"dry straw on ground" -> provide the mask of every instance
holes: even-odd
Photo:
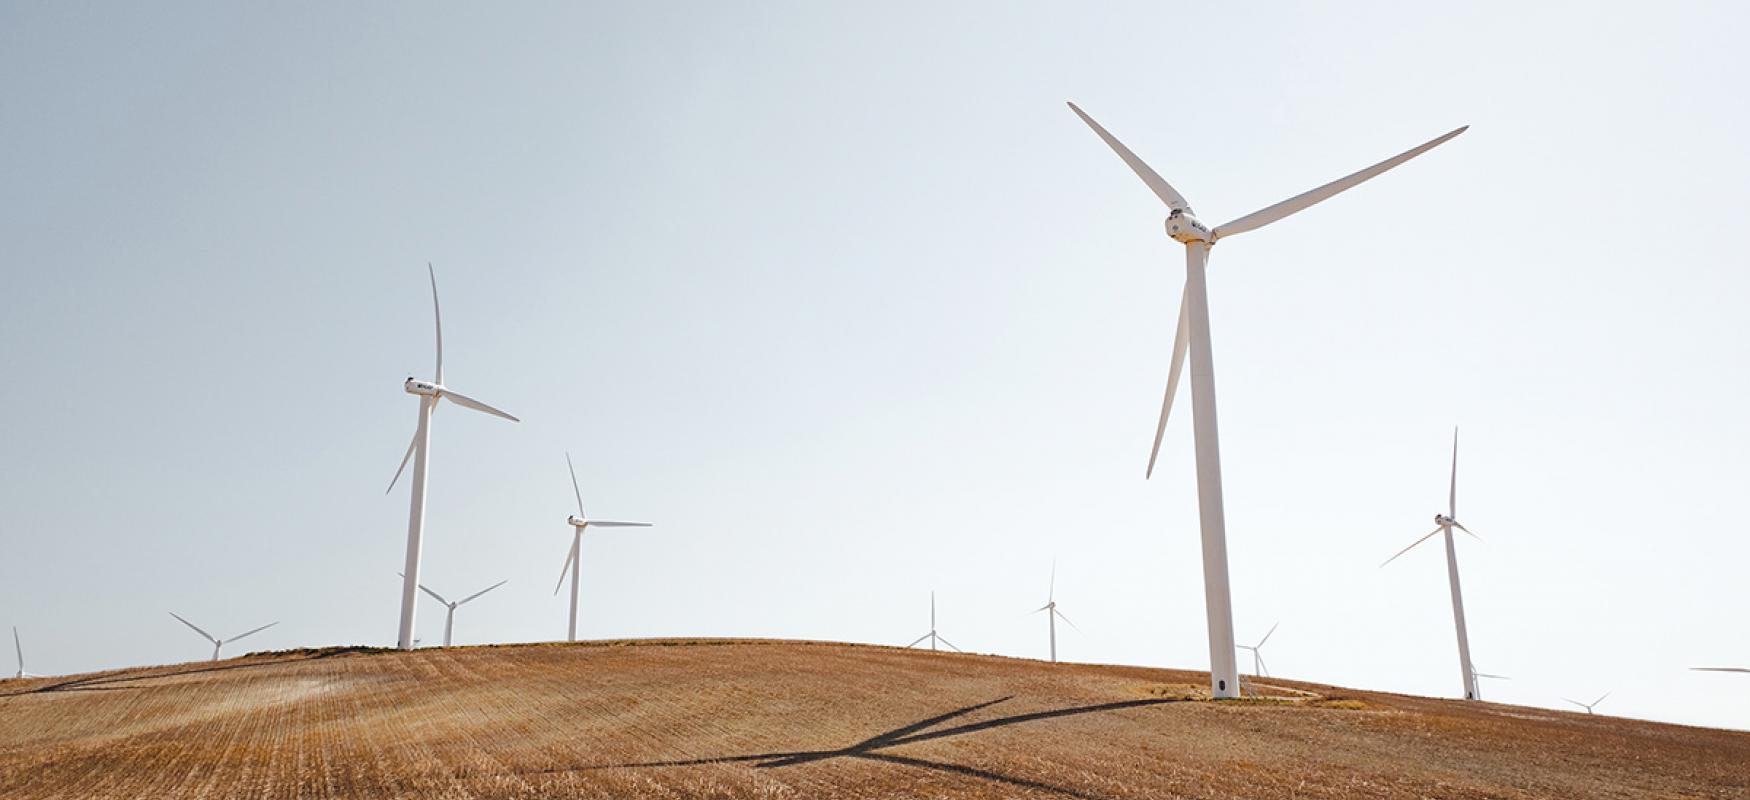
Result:
[[[75,677],[0,681],[0,798],[822,798],[1172,798],[1589,798],[1750,797],[1750,734],[1483,704],[1403,697],[1289,682],[1266,682],[1257,701],[1210,703],[1197,673],[1118,667],[1066,665],[854,645],[742,641],[649,642],[436,649],[399,653],[353,649],[296,652]]]

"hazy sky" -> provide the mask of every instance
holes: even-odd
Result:
[[[1070,660],[1207,668],[1189,413],[1171,424],[1155,479],[1143,481],[1183,276],[1183,249],[1163,235],[1161,205],[1063,104],[1073,98],[1151,163],[1217,224],[1470,123],[1470,132],[1364,187],[1213,251],[1211,295],[1237,635],[1247,643],[1282,621],[1264,653],[1276,675],[1445,697],[1460,690],[1442,553],[1433,543],[1379,570],[1444,508],[1451,427],[1461,425],[1460,518],[1487,541],[1459,542],[1476,666],[1514,679],[1484,684],[1486,698],[1547,706],[1615,690],[1601,712],[1750,728],[1750,676],[1693,674],[1690,665],[1750,665],[1744,484],[1750,479],[1750,326],[1743,214],[1750,201],[1747,15],[1740,4],[1375,4],[1105,5],[1002,2],[447,6],[417,4],[0,4],[0,625],[19,625],[33,672],[63,673],[206,657],[208,646],[164,613],[170,609],[223,636],[282,619],[242,649],[394,642],[407,489],[383,494],[416,420],[401,379],[432,370],[428,259],[443,292],[448,385],[524,418],[517,425],[448,406],[436,416],[424,579],[452,597],[511,581],[457,613],[458,643],[562,639],[567,606],[551,593],[569,543],[569,449],[591,514],[657,522],[649,531],[591,531],[584,540],[583,636],[772,636],[902,644],[925,632],[932,587],[944,635],[968,650],[1044,658],[1043,604],[1053,557],[1061,609],[1085,631],[1060,630],[1060,653]],[[422,599],[421,637],[441,640],[442,607]]]

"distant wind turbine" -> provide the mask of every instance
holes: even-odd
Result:
[[[1227,237],[1257,229],[1304,210],[1386,172],[1466,131],[1466,125],[1375,165],[1210,229],[1194,216],[1187,200],[1148,165],[1072,102],[1069,107],[1107,144],[1171,211],[1165,221],[1166,234],[1186,247],[1186,277],[1165,394],[1147,472],[1151,476],[1187,351],[1191,361],[1191,393],[1211,673],[1211,693],[1215,698],[1238,698],[1239,692],[1227,557],[1206,270],[1210,248]]]
[[[1589,715],[1594,714],[1594,708],[1611,694],[1607,692],[1591,703],[1585,703],[1563,697],[1565,701],[1584,708]]]
[[[1048,612],[1050,652],[1050,662],[1057,663],[1055,635],[1055,621],[1060,618],[1074,629],[1080,632],[1079,628],[1058,610],[1054,598],[1055,570],[1055,561],[1052,568],[1051,579],[1048,589],[1048,603],[1031,613]],[[934,632],[933,597],[932,592],[932,633]]]
[[[568,517],[568,523],[574,528],[574,541],[561,572],[554,594],[565,584],[567,570],[571,579],[570,610],[568,629],[568,641],[576,641],[579,601],[580,555],[581,539],[587,527],[651,527],[651,523],[612,521],[588,519],[584,511],[580,490],[569,453],[566,456],[578,509],[577,514]]]
[[[277,621],[251,630],[226,639],[220,639],[216,638],[197,626],[173,612],[168,612],[172,616],[213,644],[212,660],[218,661],[223,644],[231,643],[277,625]]]
[[[1453,437],[1452,469],[1449,490],[1449,513],[1435,515],[1436,528],[1382,563],[1382,568],[1435,535],[1443,533],[1449,577],[1450,589],[1465,699],[1473,700],[1480,699],[1480,689],[1472,665],[1455,549],[1453,529],[1461,530],[1475,538],[1479,538],[1456,519],[1456,475],[1458,431],[1455,426]]]
[[[13,625],[12,630],[15,643],[15,652],[17,657],[18,669],[15,678],[38,677],[42,676],[27,672],[25,668],[20,640],[17,628]]]
[[[937,633],[936,626],[936,609],[934,591],[930,595],[930,631],[906,646],[908,648],[914,647],[926,639],[930,640],[932,651],[936,651],[938,642],[957,652],[964,652]]]
[[[508,582],[506,580],[500,582],[458,601],[451,602],[422,584],[419,585],[419,589],[446,606],[447,610],[444,632],[443,647],[451,647],[454,615],[458,607],[491,591]]]
[[[402,598],[397,647],[403,650],[413,650],[417,594],[422,545],[432,418],[440,399],[446,399],[455,404],[514,422],[519,421],[516,417],[449,389],[443,383],[443,351],[439,305],[434,273],[428,261],[428,274],[432,290],[436,336],[436,366],[434,379],[428,382],[409,376],[404,383],[404,391],[421,397],[417,427],[408,449],[386,493],[391,490],[411,459],[414,463]]]
[[[1254,678],[1261,676],[1268,677],[1268,673],[1264,660],[1261,655],[1261,648],[1279,626],[1278,621],[1256,645],[1250,646],[1240,645],[1238,649],[1249,650],[1254,654]]]

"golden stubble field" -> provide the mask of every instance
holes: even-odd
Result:
[[[1058,797],[1081,798],[1750,798],[1750,734],[1502,706],[1387,695],[1284,681],[1260,687],[1264,700],[1212,703],[1201,695],[1202,673],[1120,667],[1072,665],[828,643],[753,641],[656,640],[419,650],[410,654],[337,648],[69,677],[0,681],[0,798],[753,798]]]

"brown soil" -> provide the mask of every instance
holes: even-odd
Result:
[[[1260,686],[1260,699],[1210,702],[1200,673],[1122,667],[1072,665],[828,643],[689,640],[431,649],[408,653],[347,649],[252,655],[216,663],[167,666],[61,678],[0,681],[0,798],[570,798],[1064,797],[1075,798],[1750,798],[1750,734],[1488,704],[1389,695],[1283,681]]]

